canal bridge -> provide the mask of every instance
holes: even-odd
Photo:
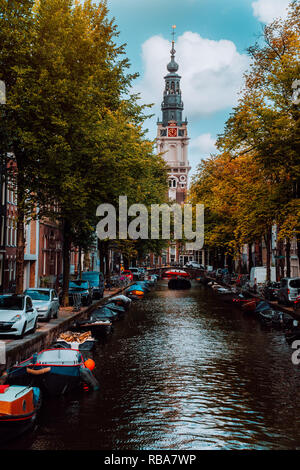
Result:
[[[203,269],[197,268],[189,268],[170,266],[160,266],[156,267],[148,268],[147,271],[150,274],[156,274],[160,276],[161,277],[163,277],[164,273],[172,269],[179,269],[184,271],[190,274],[191,279],[194,279],[200,276],[204,273]]]

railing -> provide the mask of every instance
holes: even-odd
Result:
[[[82,301],[81,294],[79,293],[74,293],[72,294],[73,304],[73,311],[80,311],[82,305]]]

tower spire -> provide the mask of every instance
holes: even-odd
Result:
[[[172,44],[171,55],[173,59],[174,57],[176,52],[175,49],[175,41],[176,29],[176,25],[172,25]]]

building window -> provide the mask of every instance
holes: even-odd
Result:
[[[177,182],[175,178],[170,178],[169,181],[169,187],[172,188],[176,188],[177,186]]]

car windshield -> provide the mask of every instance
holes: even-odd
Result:
[[[97,272],[86,272],[82,273],[82,279],[85,280],[96,282],[99,282],[99,273]]]
[[[25,293],[26,295],[30,296],[32,300],[41,300],[46,301],[50,300],[50,292],[46,290],[26,290]]]
[[[83,281],[77,280],[79,281],[70,281],[69,284],[69,288],[75,289],[74,288],[88,289],[89,283],[88,285],[88,281]]]
[[[23,310],[24,304],[24,297],[12,296],[0,296],[0,310]]]
[[[293,279],[295,280],[291,280],[290,283],[290,287],[293,288],[300,288],[300,279]]]

